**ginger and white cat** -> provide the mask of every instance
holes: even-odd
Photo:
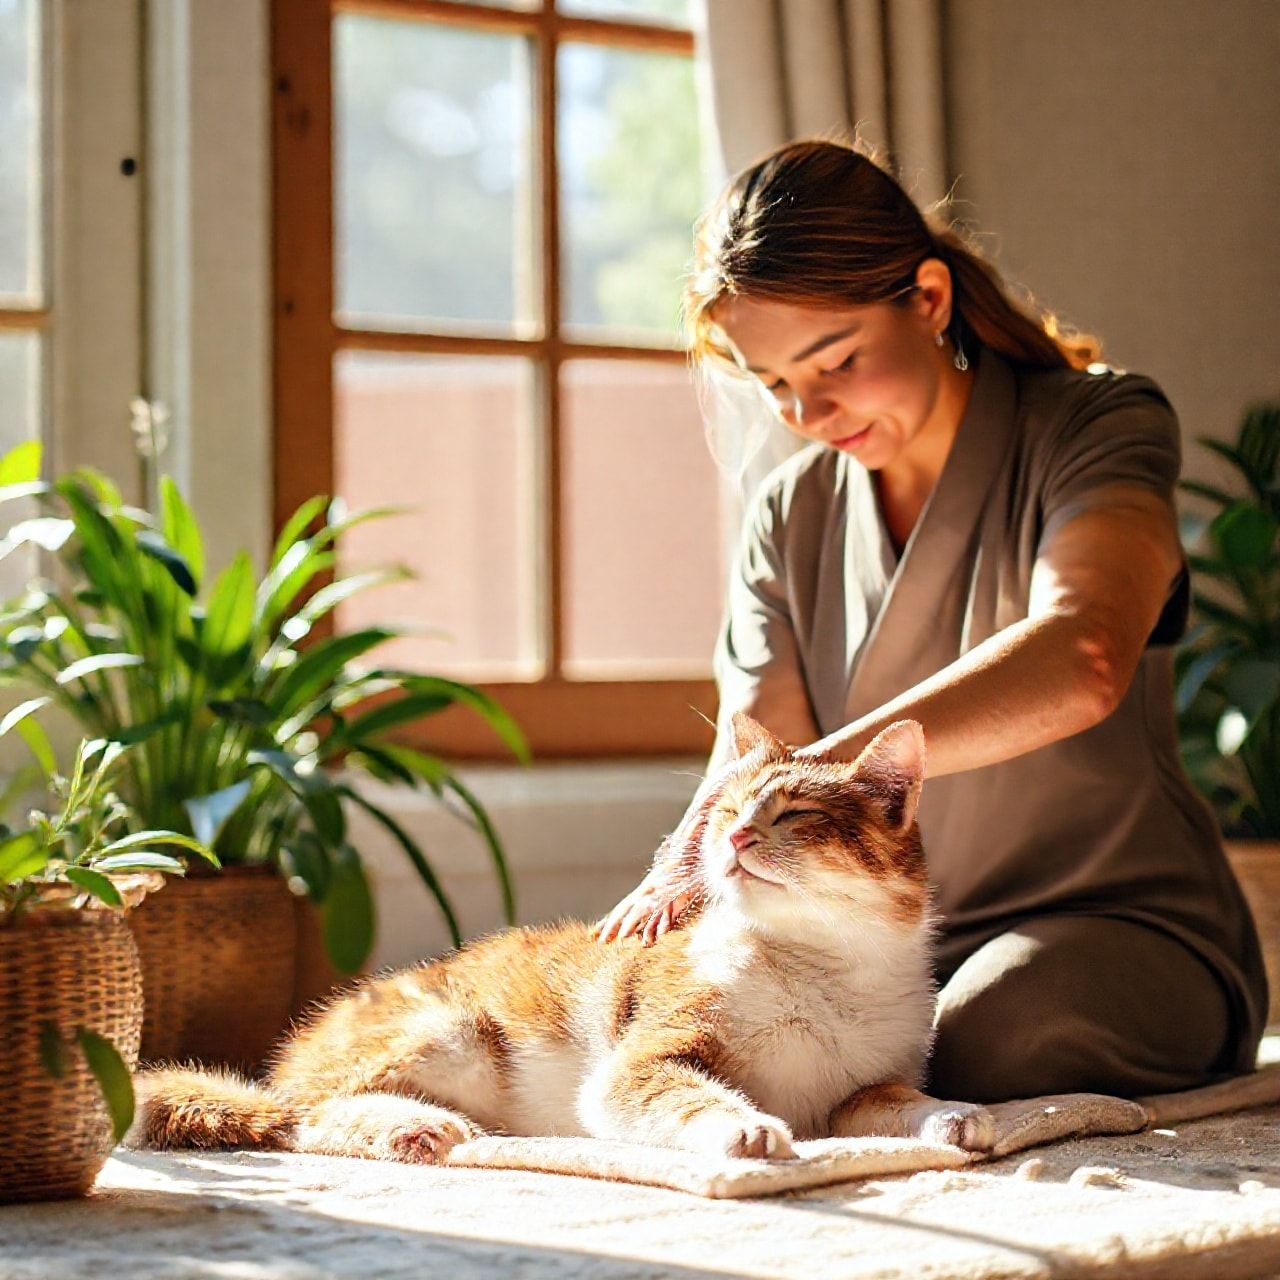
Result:
[[[370,980],[322,1009],[285,1042],[261,1086],[219,1073],[167,1068],[138,1075],[139,1112],[128,1142],[147,1147],[260,1147],[422,1162],[441,1161],[453,1145],[483,1131],[530,1135],[584,1135],[736,1156],[789,1158],[793,1139],[874,1134],[921,1137],[983,1151],[993,1140],[992,1116],[978,1105],[934,1101],[917,1091],[932,1036],[934,919],[915,814],[923,775],[923,732],[914,721],[900,721],[881,732],[854,763],[798,758],[757,723],[740,714],[734,721],[737,764],[719,790],[700,838],[703,899],[679,928],[646,949],[635,938],[604,946],[582,922],[507,930],[430,963]]]

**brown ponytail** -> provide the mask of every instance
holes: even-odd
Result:
[[[783,146],[738,174],[696,224],[694,263],[683,297],[683,320],[693,356],[734,363],[710,314],[724,297],[740,294],[811,306],[853,306],[891,300],[913,281],[919,264],[931,256],[941,259],[951,271],[954,302],[949,334],[971,351],[976,340],[1022,365],[1081,368],[1102,358],[1098,339],[1064,329],[1054,314],[1015,303],[998,272],[962,232],[948,224],[936,210],[923,214],[881,162],[864,147],[827,140],[807,140]]]

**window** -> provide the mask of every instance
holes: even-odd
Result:
[[[0,138],[5,139],[0,151],[0,454],[26,441],[42,439],[48,409],[46,334],[50,319],[45,263],[47,173],[44,167],[47,76],[44,67],[43,7],[38,0],[0,0]],[[34,547],[24,547],[0,561],[0,595],[6,598],[19,590],[38,567]],[[33,503],[28,510],[6,509],[6,524],[36,513]]]
[[[358,526],[348,540],[350,566],[401,561],[418,577],[356,597],[337,615],[339,628],[399,620],[421,631],[388,644],[385,660],[480,683],[512,710],[539,756],[701,752],[710,748],[715,697],[709,662],[722,605],[721,494],[676,330],[680,287],[703,194],[693,65],[692,0],[337,0],[273,0],[276,525],[312,493],[339,493],[354,507],[408,504],[412,513]],[[453,711],[420,724],[421,739],[460,757],[504,754],[485,728]]]

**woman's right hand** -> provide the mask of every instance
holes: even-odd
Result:
[[[651,868],[639,885],[626,896],[594,930],[595,939],[606,943],[639,933],[645,946],[652,945],[660,936],[679,924],[681,917],[702,895],[700,846],[707,819],[735,762],[731,762],[704,782],[677,828],[660,845]]]
[[[680,875],[679,859],[664,857],[661,849],[653,866],[638,886],[618,903],[608,917],[595,927],[594,937],[605,944],[640,932],[644,945],[648,946],[675,924],[697,895],[696,885],[691,884],[689,874]]]

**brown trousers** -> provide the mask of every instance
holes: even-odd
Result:
[[[1057,915],[1032,918],[1002,932],[942,939],[936,967],[940,990],[926,1090],[935,1097],[982,1103],[1077,1091],[1132,1097],[1199,1086],[1228,1070],[1241,1052],[1225,990],[1216,975],[1192,950],[1163,932],[1128,920],[1090,915]]]

